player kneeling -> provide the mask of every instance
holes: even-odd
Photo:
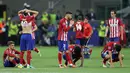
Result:
[[[69,53],[71,57],[71,59],[74,65],[75,65],[77,61],[81,58],[81,47],[77,45],[69,45]],[[66,55],[64,53],[63,57],[65,61],[65,65],[63,66],[67,67],[68,63],[67,58],[66,60]],[[81,65],[82,65],[82,64],[81,63]]]
[[[9,47],[4,51],[3,57],[3,61],[4,67],[13,67],[18,66],[19,62],[20,62],[19,57],[20,52],[16,50],[15,49],[14,45],[15,45],[13,41],[9,41],[8,44]]]
[[[110,42],[106,44],[102,52],[101,53],[102,59],[103,57],[103,67],[107,67],[106,64],[107,60],[109,64],[111,66],[109,67],[114,67],[113,63],[116,62],[120,61],[118,62],[120,62],[120,66],[123,67],[123,61],[122,63],[123,57],[123,56],[120,51],[121,51],[121,45],[113,42]],[[111,63],[109,63],[109,62],[110,62]]]

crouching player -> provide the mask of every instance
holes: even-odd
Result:
[[[123,56],[120,51],[121,51],[121,45],[117,43],[111,42],[110,42],[106,44],[102,52],[101,51],[101,56],[103,59],[103,67],[107,67],[106,64],[107,60],[108,62],[110,65],[110,67],[114,67],[113,63],[116,62],[120,61],[118,62],[120,62],[120,66],[123,67],[123,61],[122,63],[123,57]],[[109,63],[109,62],[110,62],[111,63]]]
[[[71,59],[74,65],[76,65],[76,62],[82,57],[81,52],[81,47],[77,45],[69,45],[69,53],[71,57]],[[66,60],[66,55],[64,53],[63,57],[65,61],[65,63],[64,67],[67,67],[68,63],[67,58]],[[82,61],[81,64],[82,66]]]
[[[13,41],[10,41],[6,44],[8,44],[8,48],[4,51],[3,58],[4,67],[17,67],[20,62],[19,56],[20,54],[20,52],[16,50],[15,49],[14,45],[15,45]]]

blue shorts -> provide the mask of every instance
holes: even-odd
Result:
[[[32,44],[33,48],[30,50],[34,50],[35,46],[35,39],[32,39]]]
[[[5,60],[4,63],[4,67],[15,67],[15,64],[14,64],[8,60]],[[14,60],[18,63],[20,63],[20,60],[15,58]]]
[[[112,54],[112,59],[115,60],[113,59],[118,59],[118,54]]]
[[[101,52],[101,57],[103,58],[107,57],[105,56],[108,55],[108,52]]]
[[[76,39],[76,44],[79,45],[84,46],[86,44],[84,42],[86,41],[82,38],[80,39]]]
[[[59,51],[67,51],[68,49],[68,41],[62,41],[58,40],[58,47]]]
[[[112,42],[119,42],[120,40],[120,38],[118,37],[114,37],[116,38],[109,38],[109,41]]]
[[[21,35],[20,44],[20,49],[21,51],[25,51],[33,49],[32,41],[32,37],[31,34],[23,34]]]

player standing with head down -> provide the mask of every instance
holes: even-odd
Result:
[[[33,23],[33,19],[38,15],[38,12],[36,11],[25,9],[24,10],[20,10],[18,13],[18,14],[20,18],[22,29],[22,33],[20,41],[20,48],[21,52],[20,59],[20,65],[17,67],[22,68],[23,67],[21,63],[22,63],[25,50],[26,52],[27,50],[27,68],[30,68],[31,56],[31,49],[33,49],[32,40],[32,32],[36,31],[37,30],[37,26]],[[29,13],[33,13],[34,14],[30,16]],[[34,28],[33,30],[31,29]]]
[[[121,40],[123,40],[123,30],[122,23],[119,17],[118,19],[116,16],[116,11],[112,10],[111,13],[111,17],[108,21],[108,26],[107,24],[106,33],[105,35],[106,37],[109,29],[109,41],[114,42],[120,42],[120,37],[121,35]]]
[[[58,30],[58,46],[59,50],[58,55],[59,67],[62,68],[63,68],[62,62],[62,58],[63,52],[65,53],[66,57],[66,58],[68,62],[71,67],[75,67],[72,62],[69,54],[68,45],[68,39],[67,35],[68,37],[68,32],[74,23],[74,21],[70,19],[72,19],[72,13],[70,12],[66,12],[65,17],[60,20]]]

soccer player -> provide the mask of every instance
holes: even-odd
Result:
[[[84,24],[82,20],[83,19],[79,17],[77,21],[74,25],[74,30],[76,33],[76,44],[81,46],[82,50],[83,50],[84,46],[83,48],[84,44],[83,33],[83,28]],[[81,64],[81,68],[83,66],[84,58],[83,52],[82,53]]]
[[[22,33],[20,41],[20,48],[21,52],[20,59],[20,65],[17,67],[22,68],[23,67],[22,64],[24,53],[26,50],[27,52],[27,68],[30,68],[31,56],[31,49],[33,49],[32,40],[32,34],[31,36],[32,32],[33,32],[37,30],[37,27],[33,24],[32,20],[38,15],[38,12],[36,11],[25,9],[24,10],[20,10],[18,13],[18,14],[20,18],[22,29]],[[30,16],[29,13],[33,13],[34,14]],[[34,27],[33,31],[32,28],[32,27]]]
[[[32,32],[32,41],[33,49],[30,50],[33,50],[41,56],[41,54],[38,48],[35,47],[35,32]],[[32,25],[32,30],[35,29],[37,29],[37,27],[35,23],[35,18],[36,16],[31,19],[32,20],[32,24],[36,26],[34,28]],[[30,10],[31,6],[26,3],[24,3],[24,9],[26,9]],[[28,15],[31,16],[34,14],[29,12],[28,11]],[[37,14],[38,16],[38,11]]]
[[[74,65],[76,65],[76,62],[82,57],[81,54],[81,46],[79,45],[69,45],[69,53],[72,58],[70,59],[72,60]],[[67,58],[66,60],[66,55],[64,53],[63,57],[65,61],[65,63],[64,67],[67,67],[68,63]],[[81,64],[82,64],[82,63],[81,62]],[[81,66],[81,65],[80,64],[80,66]]]
[[[106,37],[109,29],[109,41],[114,42],[120,42],[120,37],[121,35],[121,40],[123,40],[123,30],[122,23],[119,17],[118,19],[116,16],[116,11],[112,10],[111,13],[111,17],[108,21],[108,26],[107,24],[106,33],[105,35]]]
[[[121,51],[121,45],[117,43],[113,42],[108,42],[105,46],[101,53],[101,57],[103,58],[103,67],[107,67],[106,64],[107,61],[110,61],[110,67],[114,67],[113,62],[115,62],[119,61],[120,62],[120,66],[123,67],[123,61],[122,63],[123,56],[120,51]]]
[[[62,64],[62,59],[63,51],[66,55],[66,58],[69,63],[69,64],[71,67],[75,67],[72,63],[69,53],[68,46],[68,36],[67,38],[68,32],[74,23],[74,21],[70,19],[72,19],[72,13],[70,12],[66,12],[65,17],[60,20],[58,30],[58,46],[59,50],[58,55],[59,66],[60,68],[64,68]]]
[[[3,63],[4,67],[17,67],[20,62],[19,56],[20,54],[20,52],[15,49],[15,45],[13,41],[8,41],[7,45],[8,43],[8,47],[4,52],[3,57],[3,61],[4,65]]]

